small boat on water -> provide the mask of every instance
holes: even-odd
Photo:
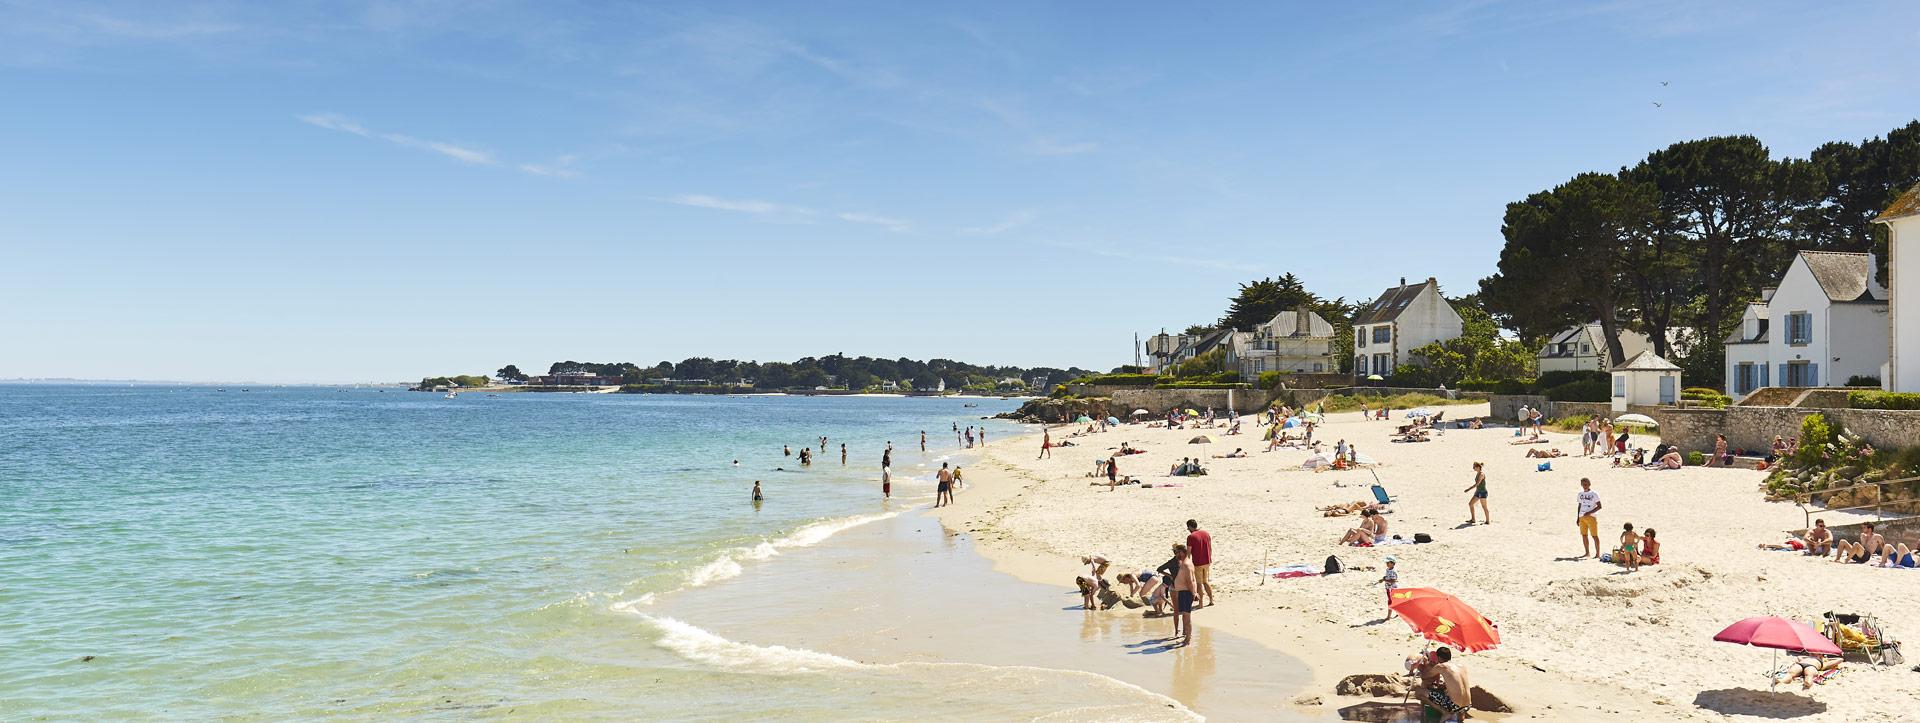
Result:
[[[444,398],[448,399],[452,399],[457,397],[457,391],[449,390],[446,394]]]

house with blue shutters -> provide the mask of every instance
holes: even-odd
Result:
[[[1842,387],[1855,377],[1876,378],[1888,360],[1888,292],[1878,281],[1874,258],[1870,254],[1804,251],[1797,254],[1774,289],[1764,290],[1761,299],[1749,304],[1737,329],[1725,339],[1727,392],[1738,400],[1763,387]]]

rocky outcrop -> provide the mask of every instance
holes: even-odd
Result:
[[[1109,397],[1087,397],[1055,399],[1051,398],[1030,400],[1014,411],[1000,414],[995,417],[1031,423],[1059,423],[1070,422],[1083,415],[1095,419],[1105,418],[1112,415]]]

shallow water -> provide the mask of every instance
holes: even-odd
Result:
[[[772,717],[891,717],[926,705],[891,672],[798,653],[801,662],[834,670],[831,676],[801,679],[769,674],[746,686],[723,660],[734,648],[687,629],[645,624],[631,609],[764,569],[847,530],[898,514],[912,503],[878,499],[879,449],[895,441],[895,492],[926,495],[928,467],[956,450],[949,426],[1014,406],[1000,400],[507,394],[498,397],[304,388],[217,392],[213,388],[0,385],[0,680],[0,717],[115,718],[469,717],[528,714],[581,718],[733,718],[745,710]],[[823,436],[831,446],[808,470],[780,452]],[[747,502],[754,479],[763,480],[767,504]],[[932,447],[922,455],[914,433],[925,428]],[[993,422],[996,438],[1011,438],[1014,426]],[[840,467],[838,444],[850,444],[849,466]],[[947,703],[965,711],[971,699],[957,695]],[[1001,680],[1005,671],[980,671],[983,680]]]

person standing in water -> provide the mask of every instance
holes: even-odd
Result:
[[[883,453],[882,463],[883,497],[890,498],[890,477],[891,455],[891,443],[889,442],[887,447]]]
[[[987,446],[987,432],[983,424],[979,434],[979,441],[981,448]]]
[[[752,496],[752,500],[756,503],[764,500],[760,481],[756,480],[753,485]]]
[[[926,433],[923,429],[920,433],[920,450],[924,453],[926,450]]]
[[[840,444],[840,455],[843,466],[845,466],[847,462],[847,447],[845,443]]]
[[[951,503],[951,492],[954,476],[947,463],[943,463],[937,474],[937,481],[936,508]]]

